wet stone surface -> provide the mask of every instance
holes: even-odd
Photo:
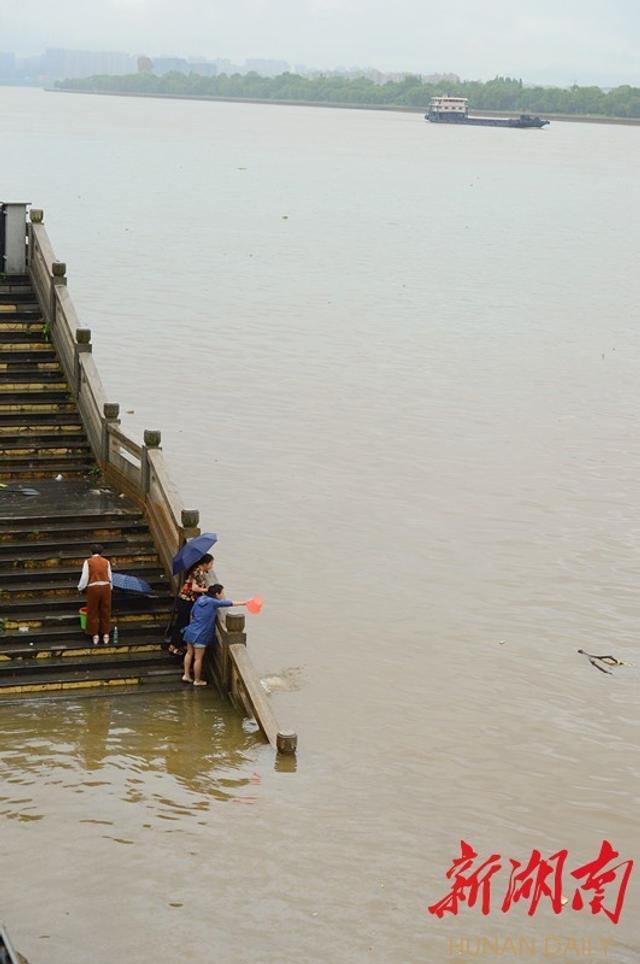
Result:
[[[102,484],[98,485],[95,481],[82,479],[56,480],[44,480],[38,479],[21,482],[10,482],[0,489],[0,518],[8,520],[30,517],[37,517],[67,515],[79,518],[85,513],[91,514],[102,512],[127,514],[138,510],[132,501]]]

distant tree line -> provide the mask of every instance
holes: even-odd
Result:
[[[191,96],[218,96],[272,100],[296,100],[338,104],[427,107],[431,97],[437,95],[468,97],[470,109],[501,110],[538,113],[587,114],[626,118],[640,118],[640,89],[626,85],[607,91],[595,86],[562,88],[524,86],[521,80],[507,77],[497,77],[487,82],[471,81],[432,83],[423,83],[419,76],[408,75],[402,81],[377,84],[370,79],[334,76],[304,77],[290,72],[268,79],[255,73],[224,75],[211,77],[173,72],[159,76],[149,73],[118,76],[95,76],[84,79],[71,79],[55,82],[58,88],[119,93],[165,94]]]

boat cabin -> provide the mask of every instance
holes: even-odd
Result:
[[[465,120],[468,116],[468,99],[462,97],[436,96],[431,98],[428,114],[429,119],[456,120]]]

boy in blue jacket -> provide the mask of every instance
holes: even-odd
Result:
[[[185,655],[182,681],[187,682],[192,682],[194,686],[207,686],[206,681],[201,678],[202,665],[206,647],[215,641],[215,629],[218,610],[222,608],[234,606],[245,606],[248,601],[234,602],[224,598],[224,587],[216,583],[210,587],[207,593],[200,595],[192,607],[190,623],[182,630],[182,635],[187,647],[187,651]],[[193,663],[194,678],[190,677]]]

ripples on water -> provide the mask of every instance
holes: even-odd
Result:
[[[151,819],[173,820],[200,815],[218,802],[247,800],[246,791],[261,781],[257,774],[245,775],[262,743],[252,724],[243,721],[217,700],[198,701],[188,697],[163,695],[145,696],[143,706],[135,697],[116,699],[105,697],[76,701],[53,701],[1,708],[2,726],[0,777],[4,785],[22,788],[37,787],[36,800],[21,790],[0,798],[2,816],[21,821],[44,820],[59,794],[64,798],[68,792],[83,797],[73,805],[76,813],[117,810],[120,803],[136,804]],[[114,822],[78,816],[81,822],[109,825]],[[39,812],[45,800],[45,812]]]

